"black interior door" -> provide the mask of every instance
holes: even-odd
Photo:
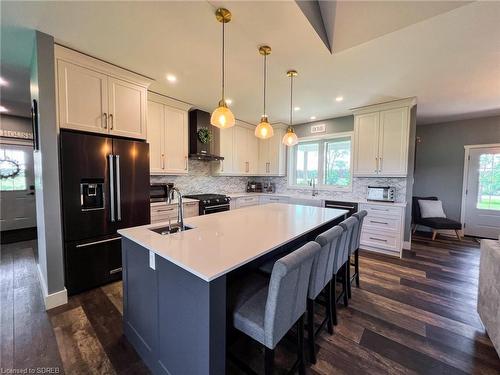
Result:
[[[149,189],[150,185],[149,164],[149,144],[142,142],[120,139],[113,139],[113,152],[115,156],[115,164],[117,185],[116,188],[116,202],[117,220],[118,228],[124,228],[141,225],[150,224],[150,200]]]
[[[61,177],[64,232],[65,241],[74,241],[97,237],[115,233],[116,227],[110,220],[110,214],[109,201],[110,197],[109,186],[109,163],[107,157],[112,151],[112,140],[108,137],[78,133],[62,130],[60,135],[61,155]],[[103,208],[83,207],[82,202],[82,189],[95,185],[103,189],[94,191],[89,194],[100,194],[102,202],[98,202]]]

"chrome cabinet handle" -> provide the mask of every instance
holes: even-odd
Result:
[[[122,267],[120,267],[109,271],[109,273],[110,275],[115,274],[121,272],[122,272]]]
[[[381,239],[372,237],[368,237],[372,240],[374,240],[382,242],[387,242],[387,240],[385,239]]]
[[[114,172],[113,155],[109,153],[108,157],[109,165],[109,178],[110,200],[110,218],[111,222],[115,222],[115,202],[114,200],[115,196],[114,185],[115,185],[114,178]]]
[[[378,161],[378,157],[375,157],[376,165],[376,169],[373,171],[376,173],[378,173],[378,165],[379,165]]]
[[[188,158],[189,157],[185,156],[185,170],[188,170]]]
[[[110,126],[110,130],[113,130],[114,129],[113,118],[113,114],[109,114]]]
[[[117,199],[117,221],[121,221],[121,194],[120,173],[120,155],[115,155],[116,161],[116,187],[117,191],[116,193]]]
[[[154,210],[157,212],[163,212],[172,211],[174,210],[173,206],[172,208],[160,209]]]
[[[97,241],[90,242],[76,245],[76,248],[81,248],[91,246],[98,244],[114,241],[119,240],[121,240],[121,237],[116,237],[114,238],[113,238]]]
[[[248,174],[249,170],[249,162],[247,162],[249,161],[245,162],[246,166],[246,171]]]
[[[224,172],[224,160],[219,161],[221,162],[221,172]]]
[[[108,125],[108,118],[107,113],[103,113],[104,119],[104,129],[107,129]]]
[[[388,225],[390,223],[378,221],[370,220],[371,223],[375,223]]]
[[[390,210],[388,209],[373,208],[371,208],[371,210],[376,211],[382,211],[386,212]]]
[[[381,157],[379,157],[379,167],[378,172],[381,173],[382,173],[383,165],[383,158]]]
[[[161,157],[162,161],[161,159],[162,167],[160,168],[165,169],[165,155],[163,154],[161,154]]]

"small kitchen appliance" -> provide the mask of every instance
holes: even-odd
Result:
[[[396,191],[394,187],[386,186],[368,186],[367,195],[367,201],[373,201],[394,202],[395,200],[395,195]]]
[[[151,203],[160,202],[167,202],[174,185],[173,183],[154,183],[150,184],[150,199]]]
[[[204,215],[213,213],[226,211],[230,210],[230,197],[225,195],[217,194],[194,194],[192,195],[185,195],[182,197],[186,198],[199,200],[199,215]]]
[[[246,192],[261,192],[263,191],[263,187],[261,182],[250,181],[248,182],[247,183]]]

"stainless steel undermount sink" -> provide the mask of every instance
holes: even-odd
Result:
[[[169,225],[156,228],[150,228],[150,230],[157,233],[162,235],[166,235],[176,233],[181,231],[181,228],[179,224],[173,224]],[[193,228],[186,225],[184,225],[184,231],[192,229]]]

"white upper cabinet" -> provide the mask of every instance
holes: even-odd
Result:
[[[188,173],[188,112],[189,106],[154,93],[149,93],[147,126],[148,128],[148,142],[150,145],[150,166],[151,174],[157,174],[180,175]]]
[[[354,113],[354,175],[369,177],[374,176],[397,177],[403,177],[407,175],[410,120],[410,110],[416,100],[412,98],[356,109]]]
[[[100,133],[108,133],[107,124],[108,105],[107,96],[107,76],[101,73],[75,65],[65,61],[59,61],[57,66],[58,78],[58,112],[60,127]]]
[[[220,130],[218,144],[216,142],[216,153],[224,158],[224,160],[222,160],[218,163],[212,163],[213,167],[213,172],[218,175],[235,175],[235,158],[234,160],[235,144],[234,137],[236,126],[229,128]]]
[[[147,78],[61,46],[55,45],[55,53],[57,72],[57,95],[58,123],[59,127],[104,134],[109,134],[131,138],[146,139],[147,88],[152,81]]]
[[[285,147],[282,143],[282,139],[286,131],[284,126],[274,125],[274,136],[269,139],[260,139],[259,142],[258,165],[258,175],[279,176],[284,176],[286,173],[286,151]]]
[[[146,88],[121,80],[110,77],[108,79],[108,89],[109,111],[108,118],[110,134],[126,137],[144,139],[146,138],[146,112],[147,92]]]

